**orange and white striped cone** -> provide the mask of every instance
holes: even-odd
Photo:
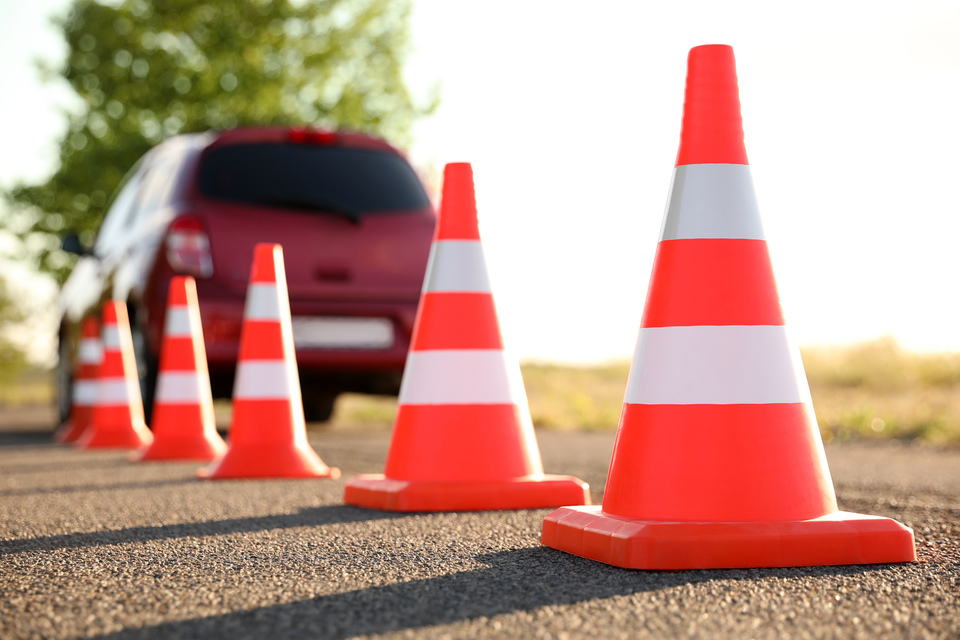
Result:
[[[890,519],[839,512],[799,352],[786,330],[746,158],[733,50],[726,45],[707,45],[690,51],[681,142],[601,508],[563,507],[546,517],[541,538],[546,546],[626,568],[665,570],[888,563],[916,560],[912,530]]]
[[[226,452],[226,444],[216,430],[213,402],[202,332],[195,280],[189,276],[178,276],[171,279],[161,348],[152,427],[154,442],[138,456],[138,460],[195,460],[210,461]]]
[[[103,348],[100,336],[100,323],[94,316],[87,316],[81,324],[81,336],[77,351],[77,361],[72,388],[71,410],[69,418],[54,434],[54,440],[59,443],[72,443],[79,439],[90,423],[93,409],[97,400],[97,380],[98,370],[103,358]]]
[[[445,166],[440,218],[425,277],[424,287],[400,391],[399,407],[384,475],[359,475],[346,485],[344,500],[347,504],[396,511],[439,511],[519,509],[590,503],[587,484],[570,476],[545,476],[530,417],[518,361],[505,353],[480,241],[471,165],[459,162]]]
[[[200,477],[214,479],[243,478],[298,478],[339,477],[339,470],[326,466],[307,442],[304,414],[293,342],[290,308],[281,245],[264,243],[256,245],[245,306],[233,397],[233,418],[228,434],[228,448],[225,454],[197,473]]]
[[[98,371],[97,386],[97,400],[92,412],[91,423],[75,443],[80,449],[104,448],[125,448],[136,449],[151,444],[153,436],[145,424],[143,408],[135,358],[126,307],[124,303],[109,299],[103,306],[102,329],[103,359]]]

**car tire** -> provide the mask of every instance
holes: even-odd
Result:
[[[333,415],[337,394],[317,393],[310,393],[303,396],[303,401],[304,415],[306,422],[328,422]]]
[[[158,362],[150,353],[147,344],[146,335],[140,323],[134,322],[131,327],[131,335],[139,380],[145,420],[148,426],[151,424],[155,390],[158,373]]]
[[[61,330],[59,334],[58,347],[58,361],[56,377],[56,398],[59,420],[59,424],[63,424],[69,419],[72,408],[73,384],[74,373],[73,368],[73,360],[68,337],[65,331]]]

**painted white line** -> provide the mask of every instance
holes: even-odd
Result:
[[[288,366],[284,361],[257,361],[242,361],[238,363],[233,393],[233,398],[256,399],[291,399],[293,386],[299,384],[296,368]]]
[[[158,376],[156,392],[156,402],[167,403],[195,403],[201,400],[200,384],[202,382],[196,372],[161,372]],[[210,393],[208,392],[203,396],[210,397]]]
[[[501,350],[433,350],[429,351],[411,351],[408,356],[399,396],[399,404],[516,404],[526,408],[527,401],[518,361]]]
[[[94,380],[78,380],[74,382],[72,404],[80,406],[92,406],[96,404],[98,397],[98,381]]]
[[[423,292],[491,292],[482,246],[479,241],[446,240],[433,242],[423,286]]]
[[[128,403],[132,400],[140,401],[140,396],[139,387],[135,381],[129,382],[122,378],[106,378],[98,381],[98,404],[103,406],[118,405],[124,405]]]
[[[120,349],[121,345],[119,330],[117,325],[108,325],[104,327],[102,334],[103,340],[102,342],[104,350],[109,350],[116,351]]]
[[[188,307],[184,306],[176,306],[168,308],[166,315],[164,329],[164,335],[169,337],[182,338],[191,336],[191,315]],[[199,328],[199,322],[196,327]]]
[[[244,311],[244,318],[252,320],[281,320],[281,311],[278,287],[274,284],[253,283],[248,286]],[[289,302],[285,300],[287,308],[285,315],[289,317]]]
[[[99,339],[91,338],[85,338],[80,341],[78,349],[78,362],[85,364],[98,364],[102,361],[103,355],[102,343]]]
[[[661,230],[660,240],[707,238],[765,239],[758,209],[749,165],[729,164],[695,164],[675,167]]]
[[[790,339],[784,326],[696,326],[641,328],[623,402],[634,404],[760,404],[810,402],[810,394],[798,348]]]

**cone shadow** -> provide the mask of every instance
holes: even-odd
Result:
[[[13,447],[21,447],[33,449],[51,447],[57,444],[52,441],[52,431],[39,431],[35,429],[24,429],[14,430],[4,429],[0,434],[0,448]],[[62,447],[67,445],[57,445]]]
[[[164,540],[241,533],[251,533],[300,527],[360,522],[405,517],[401,515],[340,505],[303,508],[298,513],[154,526],[124,528],[124,529],[0,541],[0,555],[73,548],[97,547],[155,540]]]
[[[0,490],[0,497],[21,496],[47,494],[58,494],[92,492],[111,491],[125,489],[133,489],[154,488],[162,486],[195,484],[193,479],[166,479],[162,480],[125,482],[116,483],[37,487],[18,489]]]
[[[875,566],[822,567],[772,570],[731,570],[667,572],[625,571],[542,547],[536,547],[482,555],[476,558],[490,566],[482,569],[329,595],[301,601],[220,615],[172,622],[100,636],[106,638],[155,638],[182,637],[224,638],[277,636],[287,638],[322,638],[339,639],[415,629],[521,611],[530,611],[553,605],[570,605],[591,600],[656,591],[717,580],[815,576],[855,576],[879,568]],[[557,578],[575,576],[575,580]]]

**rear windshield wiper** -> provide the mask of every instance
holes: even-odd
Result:
[[[269,205],[324,212],[342,216],[355,225],[359,225],[361,221],[360,212],[345,206],[335,201],[326,199],[309,196],[278,194],[254,194],[249,199],[259,204]]]

